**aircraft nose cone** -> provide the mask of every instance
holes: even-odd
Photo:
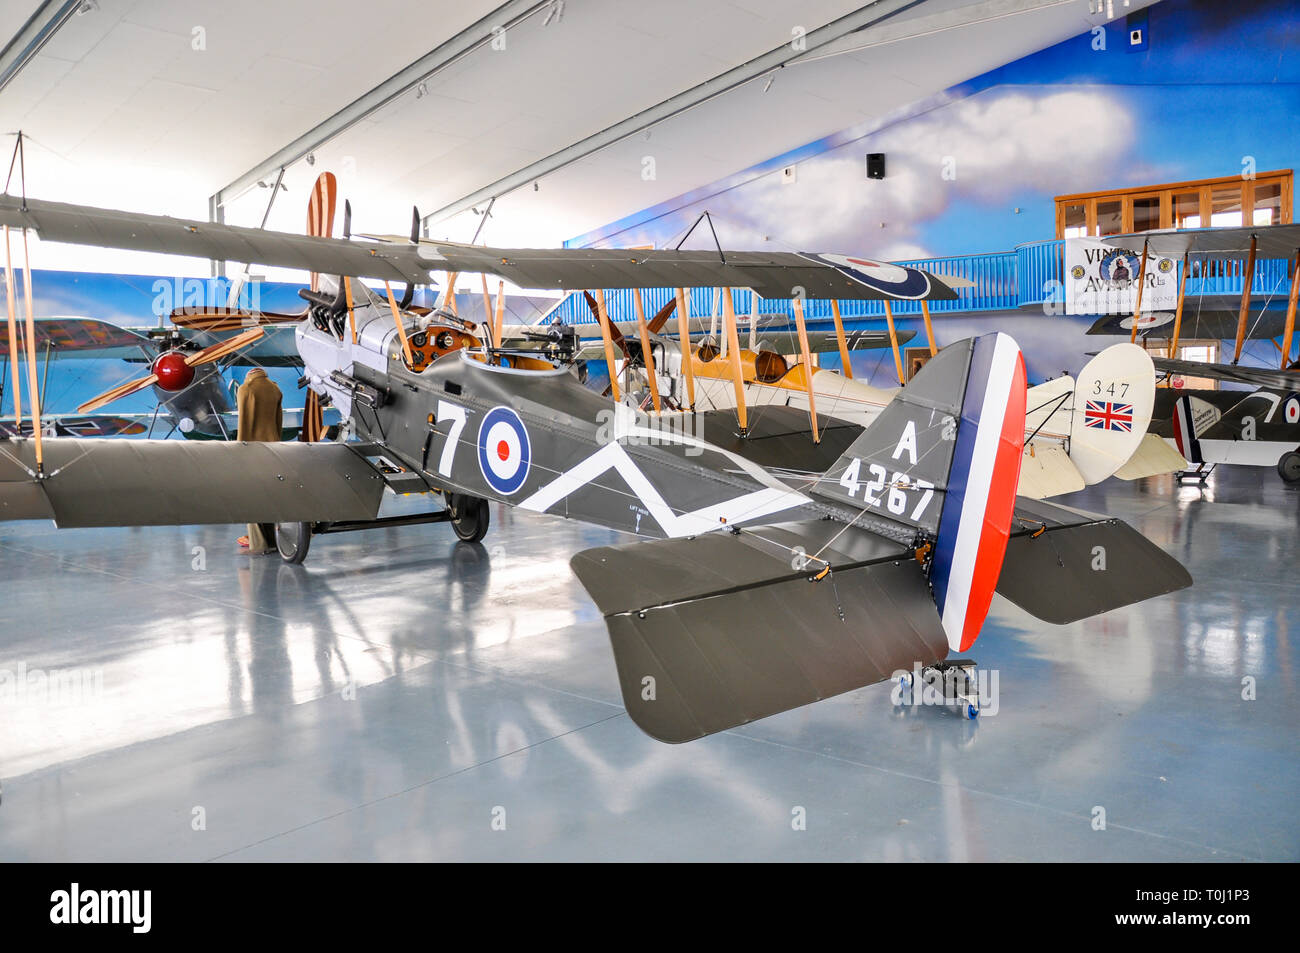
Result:
[[[168,352],[157,358],[151,371],[158,377],[158,385],[165,390],[172,392],[183,390],[193,381],[195,374],[194,369],[186,363],[184,355],[178,352]]]

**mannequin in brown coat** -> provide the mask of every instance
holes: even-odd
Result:
[[[262,368],[252,368],[237,392],[238,425],[237,440],[244,441],[276,442],[281,440],[283,420],[281,391]],[[274,548],[274,524],[248,524],[248,552],[253,555],[271,552]]]

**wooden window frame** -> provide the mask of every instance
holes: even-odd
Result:
[[[1240,175],[1127,188],[1061,195],[1055,196],[1056,214],[1056,238],[1064,238],[1065,207],[1075,205],[1084,205],[1087,234],[1096,237],[1098,229],[1097,202],[1121,201],[1121,232],[1134,233],[1134,199],[1160,198],[1159,229],[1173,229],[1173,195],[1195,192],[1199,195],[1200,227],[1209,227],[1213,192],[1225,186],[1236,185],[1240,188],[1243,225],[1249,227],[1253,222],[1256,183],[1280,184],[1280,208],[1279,225],[1292,223],[1293,197],[1293,169],[1284,169],[1258,173],[1252,177],[1243,179]]]

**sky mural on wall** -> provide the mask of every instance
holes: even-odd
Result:
[[[1121,16],[1098,32],[1086,32],[913,105],[871,126],[848,129],[572,240],[574,246],[672,245],[707,208],[726,247],[838,251],[896,260],[1009,251],[1018,244],[1055,237],[1055,195],[1295,167],[1300,144],[1300,9],[1282,0],[1224,4],[1214,0],[1164,0],[1144,11],[1147,48],[1130,53],[1126,19]],[[940,318],[936,326],[941,344],[995,326],[1018,335],[1035,381],[1078,369],[1105,340],[1084,335],[1092,319],[1019,314]],[[865,154],[886,154],[886,179],[867,179]],[[881,365],[876,355],[854,358],[860,374]],[[696,230],[684,247],[709,247],[708,231]],[[797,163],[797,181],[783,184],[780,169]],[[1272,364],[1268,343],[1251,345],[1252,352]]]

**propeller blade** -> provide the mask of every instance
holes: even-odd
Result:
[[[223,342],[213,345],[186,357],[185,361],[189,366],[194,367],[213,362],[222,358],[262,338],[266,332],[261,327],[250,329]]]
[[[77,409],[77,413],[82,414],[89,413],[109,403],[133,394],[150,386],[158,381],[157,375],[151,374],[126,383],[113,388],[80,405]]]
[[[306,318],[306,312],[294,313],[268,312],[234,309],[187,308],[174,309],[169,316],[170,323],[179,328],[210,332],[218,332],[244,329],[254,326],[296,323]]]
[[[652,335],[658,333],[666,324],[669,319],[675,312],[677,303],[674,296],[662,307],[658,311],[647,325],[648,330]]]
[[[631,360],[631,355],[622,334],[614,320],[610,318],[609,324],[612,339],[615,346],[619,348],[626,360]],[[588,291],[583,292],[588,307],[596,321],[597,325],[601,324],[595,297]]]

